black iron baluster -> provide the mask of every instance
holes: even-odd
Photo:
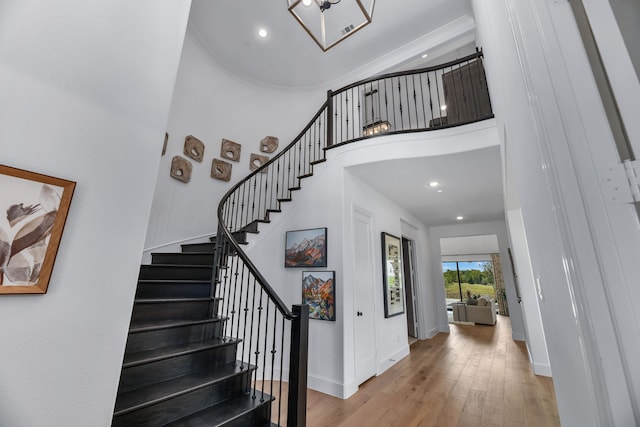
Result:
[[[247,341],[247,326],[249,311],[249,284],[251,277],[247,276],[247,285],[245,288],[246,293],[245,294],[245,305],[244,309],[245,316],[243,325],[242,350],[240,354],[241,356],[241,364],[240,368],[244,369],[245,358]],[[250,346],[249,349],[250,352]]]
[[[264,308],[263,305],[263,297],[264,291],[262,287],[260,287],[259,299],[258,303],[257,312],[257,323],[255,328],[256,330],[255,348],[254,352],[255,358],[255,365],[257,369],[254,373],[254,384],[256,384],[258,380],[258,373],[260,365],[260,334],[262,326],[262,312]],[[254,388],[253,398],[256,398],[256,391],[257,387]],[[259,401],[263,402],[263,395]],[[254,293],[256,289],[254,285]],[[253,324],[253,318],[252,320],[252,326]]]
[[[261,396],[260,401],[264,403],[264,393],[266,382],[267,353],[268,335],[268,329],[270,309],[270,302],[268,297],[266,301],[266,306],[264,324],[264,344],[262,353],[263,357],[262,362],[262,379]]]
[[[282,403],[282,395],[283,397],[282,388],[283,379],[284,353],[285,327],[286,321],[283,315],[282,322],[282,327],[280,345],[280,367],[279,388],[279,392],[278,412],[277,425],[279,426],[281,425]]]
[[[423,73],[422,73],[418,75],[420,91],[420,96],[422,107],[422,117],[423,121],[422,128],[427,128],[428,126],[428,122],[426,112],[425,99],[425,95],[423,81]]]
[[[415,75],[412,75],[411,78],[412,89],[413,95],[414,104],[415,118],[415,128],[419,128],[418,110],[418,106],[417,95],[416,90]],[[410,125],[410,128],[414,129],[413,125]]]
[[[332,91],[328,89],[327,94],[327,115],[325,123],[326,127],[326,135],[327,147],[331,147],[334,143],[333,132],[334,125],[333,120],[333,115],[334,103]]]
[[[403,114],[404,114],[402,99],[402,91],[401,86],[400,77],[397,77],[398,100],[399,105],[400,121],[400,129],[398,130],[403,130],[405,129],[404,124],[404,118]]]
[[[273,391],[274,383],[274,377],[275,359],[277,352],[276,348],[277,334],[277,325],[279,314],[276,307],[274,307],[273,324],[273,328],[272,332],[273,338],[270,352],[271,354],[271,371],[270,384],[269,395],[273,397],[274,395]],[[279,402],[281,399],[281,395],[279,395],[278,398]]]
[[[438,75],[434,73],[435,81],[436,79],[435,85],[438,104],[437,106],[438,110],[439,123],[443,126],[444,122],[442,115],[443,110],[442,107],[440,93],[440,86],[438,83]],[[443,91],[444,91],[444,81],[443,74],[441,74],[441,79],[443,87]],[[447,124],[449,124],[449,115],[447,110]],[[444,93],[443,94],[443,96],[447,96]],[[444,108],[447,108],[446,104]]]

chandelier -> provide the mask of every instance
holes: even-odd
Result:
[[[365,26],[371,23],[375,0],[334,0],[330,1],[310,0],[287,0],[289,11],[322,50],[326,51]]]

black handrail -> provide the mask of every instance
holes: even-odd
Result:
[[[292,311],[288,308],[242,248],[246,234],[256,232],[259,224],[270,221],[270,214],[280,212],[281,204],[291,201],[293,192],[299,190],[302,179],[312,175],[314,166],[325,160],[326,150],[379,135],[440,129],[469,123],[493,117],[482,62],[482,51],[438,66],[386,74],[354,83],[327,94],[327,100],[293,141],[267,162],[231,188],[222,198],[217,211],[218,227],[213,297],[221,299],[219,312],[227,318],[224,335],[242,341],[239,352],[241,369],[256,369],[252,382],[253,396],[268,403],[274,393],[274,383],[282,397],[282,377],[284,362],[285,323],[290,322],[291,340],[289,354],[289,401],[286,417],[288,426],[305,427],[308,330],[309,306],[294,306]],[[279,425],[284,418],[279,398],[277,414],[271,419]],[[280,369],[279,380],[272,374]],[[266,390],[266,383],[271,384],[270,390]],[[271,378],[265,375],[270,368]]]

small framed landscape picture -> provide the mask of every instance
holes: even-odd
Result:
[[[312,319],[335,321],[335,271],[303,271],[302,276],[302,304],[309,304],[309,317]]]
[[[0,165],[0,294],[38,294],[46,293],[76,182],[74,182]]]
[[[285,267],[301,267],[305,268],[312,267],[327,267],[327,228],[316,228],[312,229],[300,230],[286,232],[285,251]]]

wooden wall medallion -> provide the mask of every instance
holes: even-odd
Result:
[[[204,143],[197,138],[189,134],[185,139],[184,148],[183,152],[187,156],[198,162],[202,162],[204,155],[205,147]]]
[[[220,180],[227,182],[230,181],[232,170],[232,164],[219,159],[214,158],[212,162],[211,171],[211,177]]]
[[[232,141],[226,139],[222,139],[221,151],[220,156],[223,158],[237,162],[241,161],[240,160],[241,149],[241,145]]]
[[[277,149],[279,144],[279,140],[277,137],[271,136],[267,136],[261,140],[260,143],[260,151],[266,153],[272,153]]]
[[[182,182],[187,183],[190,181],[192,170],[192,165],[190,161],[180,156],[174,156],[171,165],[170,176]]]
[[[262,155],[253,153],[251,153],[250,160],[250,168],[251,172],[256,170],[269,161],[269,157],[267,156]],[[266,168],[262,170],[262,174],[267,172],[267,168]]]

